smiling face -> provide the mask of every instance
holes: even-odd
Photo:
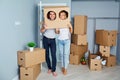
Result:
[[[68,18],[68,12],[64,10],[62,10],[61,12],[60,10],[59,17],[61,20],[64,20]]]
[[[59,17],[60,17],[61,20],[65,20],[67,18],[66,14],[67,13],[61,12]]]
[[[55,20],[56,16],[55,12],[52,12],[52,10],[49,14],[49,19],[51,20]]]

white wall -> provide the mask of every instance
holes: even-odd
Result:
[[[90,18],[95,18],[108,17],[112,18],[113,17],[118,17],[119,15],[119,2],[111,1],[72,1],[72,17],[74,17],[74,15],[87,15],[88,17],[88,22],[87,31],[88,39],[89,49],[91,52],[95,51],[96,53],[97,47],[95,44],[95,38],[94,34],[95,36],[95,30],[98,29],[113,30],[118,30],[118,19],[96,19],[96,23],[95,24],[95,20]],[[111,53],[116,55],[116,47],[117,46],[111,48]],[[94,45],[95,45],[95,49],[94,50]]]

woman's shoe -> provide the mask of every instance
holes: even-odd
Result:
[[[61,71],[62,71],[63,74],[65,68],[63,66]]]
[[[63,74],[66,75],[67,75],[67,69],[64,69]]]

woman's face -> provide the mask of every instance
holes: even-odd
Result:
[[[50,12],[49,17],[50,15],[50,20],[55,20],[56,15],[55,14],[54,12]]]
[[[66,19],[66,15],[63,11],[61,14],[60,12],[60,19],[62,20]]]

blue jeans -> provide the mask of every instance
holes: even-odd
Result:
[[[69,63],[69,59],[70,49],[70,40],[68,39],[66,40],[58,40],[58,44],[60,55],[61,63],[61,67],[65,67],[63,68],[67,69]]]
[[[57,63],[56,58],[56,45],[55,38],[53,39],[46,38],[44,35],[43,40],[43,45],[46,51],[46,62],[49,70],[50,69],[53,71],[51,72],[55,72],[56,68],[56,61]],[[50,62],[49,51],[49,47],[51,52],[52,63]]]

